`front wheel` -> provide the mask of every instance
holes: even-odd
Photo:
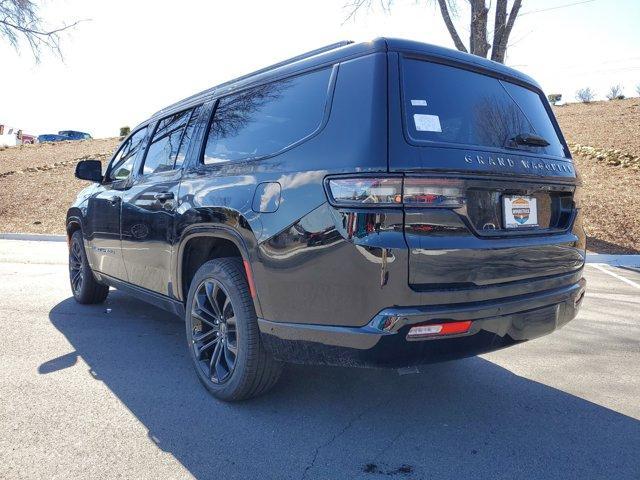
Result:
[[[281,364],[273,359],[262,344],[253,302],[248,287],[241,260],[237,258],[223,258],[207,262],[200,267],[191,283],[186,307],[186,332],[189,349],[198,377],[208,391],[221,400],[230,401],[244,400],[264,393],[276,384],[281,372]]]
[[[96,281],[87,259],[83,241],[82,232],[78,229],[72,235],[69,247],[69,274],[71,287],[75,300],[82,304],[93,304],[102,303],[107,297],[109,291],[109,287],[101,284]]]

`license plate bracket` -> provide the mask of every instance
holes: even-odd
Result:
[[[535,197],[524,195],[505,195],[502,199],[504,228],[511,229],[538,227],[537,200]]]

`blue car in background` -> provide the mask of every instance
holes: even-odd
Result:
[[[78,131],[69,130],[65,131],[59,131],[58,134],[65,137],[69,140],[79,140],[92,139],[91,135],[89,133]]]
[[[68,137],[56,134],[42,134],[44,135],[39,135],[37,138],[39,143],[48,142],[54,142],[66,140],[70,140],[69,139]]]
[[[44,134],[38,136],[38,142],[54,142],[68,140],[78,140],[93,139],[89,133],[70,130],[66,131],[59,131],[58,134]]]

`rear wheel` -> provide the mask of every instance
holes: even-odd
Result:
[[[205,262],[197,272],[191,284],[187,301],[186,318],[187,341],[196,372],[203,385],[217,398],[227,401],[236,401],[250,398],[262,394],[275,385],[281,373],[281,364],[275,361],[262,345],[254,307],[245,276],[241,260],[237,258],[224,258]]]
[[[69,274],[71,287],[75,300],[82,304],[91,304],[102,303],[107,297],[109,290],[108,286],[103,285],[97,282],[88,263],[83,242],[82,232],[79,230],[72,235],[69,247]]]

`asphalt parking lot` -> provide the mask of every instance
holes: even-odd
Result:
[[[559,478],[640,479],[640,272],[603,265],[587,265],[588,291],[580,317],[553,335],[481,357],[423,367],[419,374],[403,375],[390,371],[290,366],[273,392],[259,399],[233,405],[216,402],[199,384],[187,357],[182,323],[176,317],[113,290],[104,306],[79,306],[73,300],[67,283],[65,243],[0,240],[0,478],[190,478],[364,479]]]

